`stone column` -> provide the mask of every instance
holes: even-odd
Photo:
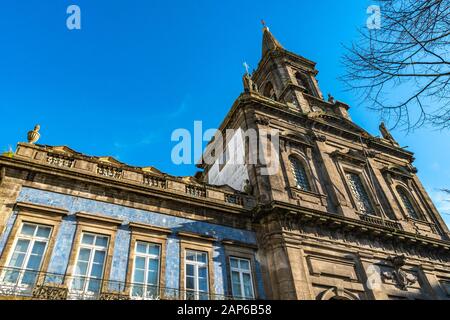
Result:
[[[383,194],[384,194],[386,199],[389,202],[385,205],[392,207],[391,208],[385,208],[386,211],[386,209],[390,209],[392,208],[392,212],[394,215],[396,220],[400,221],[404,220],[403,215],[402,215],[395,199],[380,170],[381,169],[379,164],[369,157],[368,160],[371,168],[369,168],[369,170],[371,169],[374,174],[376,181],[379,185]]]
[[[439,213],[425,189],[417,176],[418,175],[414,175],[413,179],[420,192],[420,196],[425,200],[427,208],[429,208],[432,213],[434,218],[439,225],[439,226],[444,232],[448,239],[449,237],[450,239],[450,232],[446,224]]]
[[[314,300],[315,298],[312,285],[309,276],[308,268],[305,259],[303,250],[300,246],[300,244],[296,245],[292,244],[287,244],[286,247],[287,256],[290,262],[292,275],[293,280],[296,292],[297,299],[302,300]]]
[[[374,264],[373,260],[367,256],[362,256],[360,253],[359,258],[360,270],[361,280],[364,287],[369,298],[369,299],[380,300],[389,300],[388,296],[383,290],[383,284],[380,273],[377,272],[377,268]]]
[[[0,186],[0,236],[5,230],[6,224],[13,211],[14,206],[16,202],[22,187],[16,180],[7,176],[7,170],[5,170],[5,175],[2,180]]]
[[[350,203],[346,197],[347,193],[344,183],[341,176],[338,171],[337,168],[329,154],[327,146],[325,142],[315,141],[319,151],[318,157],[322,161],[323,167],[324,176],[326,180],[325,184],[331,186],[328,188],[328,193],[333,203],[336,207],[339,213],[345,216],[352,218],[358,218],[353,208],[349,205]]]
[[[422,265],[419,269],[419,275],[421,284],[424,290],[426,290],[431,299],[436,300],[447,300],[448,298],[446,294],[443,290],[435,274],[434,275],[434,270],[433,266]]]

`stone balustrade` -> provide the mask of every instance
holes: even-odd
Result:
[[[109,157],[89,157],[76,152],[66,147],[52,147],[20,143],[14,157],[64,170],[101,177],[135,185],[143,186],[152,189],[157,189],[190,196],[207,199],[228,205],[248,208],[252,208],[255,203],[254,199],[238,192],[234,193],[211,185],[190,183],[181,178],[160,173],[155,170],[151,171],[141,168],[129,166]]]

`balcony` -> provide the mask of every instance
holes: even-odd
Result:
[[[361,220],[371,224],[380,226],[387,227],[398,230],[403,230],[401,224],[395,221],[390,220],[386,219],[383,219],[377,216],[365,214],[361,214],[359,215]]]
[[[115,281],[111,281],[103,279],[57,274],[5,267],[0,267],[0,299],[49,300],[240,300],[240,298],[206,292],[186,291],[177,289],[138,283],[131,283]]]

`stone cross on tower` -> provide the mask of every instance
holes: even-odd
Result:
[[[249,74],[249,66],[246,61],[245,63],[244,61],[243,65],[246,70],[246,74]]]

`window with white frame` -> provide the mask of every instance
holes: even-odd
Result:
[[[2,283],[18,285],[19,286],[29,286],[34,284],[41,267],[42,263],[48,244],[52,229],[51,227],[43,225],[28,223],[23,223],[18,234],[13,247],[14,248],[8,260],[7,266],[2,275]]]
[[[190,250],[186,250],[185,255],[185,280],[186,300],[208,300],[208,254],[205,252]]]
[[[159,279],[160,257],[160,245],[141,241],[136,241],[135,248],[132,280],[133,284],[131,293],[133,298],[152,299],[156,299],[159,295]]]
[[[230,257],[230,269],[231,275],[232,293],[234,298],[241,299],[254,299],[254,292],[250,260],[234,257]]]
[[[374,214],[373,206],[372,205],[367,192],[365,188],[361,179],[360,175],[351,172],[347,172],[346,175],[354,200],[355,200],[358,211],[364,214]]]
[[[109,240],[108,236],[82,232],[82,234],[77,256],[74,273],[74,276],[71,287],[71,291],[77,292],[81,294],[89,296],[100,292],[104,269],[106,259]]]

